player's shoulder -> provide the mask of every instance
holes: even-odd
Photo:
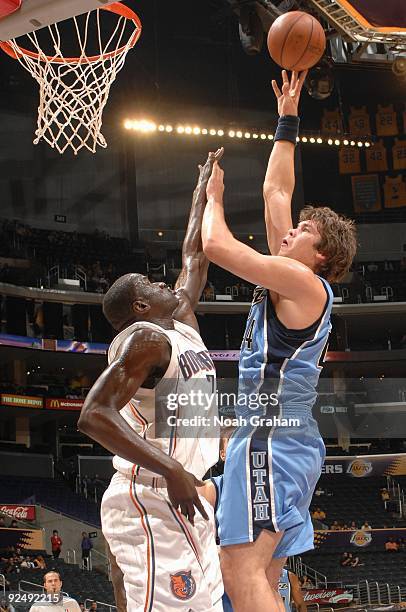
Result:
[[[164,329],[155,329],[159,326],[154,327],[146,325],[137,327],[133,330],[131,332],[125,340],[117,357],[122,358],[136,354],[147,354],[151,352],[162,352],[168,350],[169,341]]]

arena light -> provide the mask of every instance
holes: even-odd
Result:
[[[164,235],[162,231],[158,231],[157,234],[159,237],[163,237],[163,235]]]
[[[270,141],[274,140],[274,134],[266,132],[252,132],[244,128],[235,129],[208,127],[201,127],[196,124],[177,124],[176,127],[170,124],[158,123],[145,118],[137,119],[126,118],[123,122],[124,129],[146,134],[153,133],[169,134],[174,133],[181,135],[209,136],[227,137],[240,139]],[[372,143],[363,140],[355,141],[348,138],[341,139],[332,137],[324,138],[320,136],[310,135],[305,133],[297,137],[295,141],[310,144],[324,144],[340,146],[341,145],[348,146],[369,147]]]
[[[248,238],[250,241],[254,240],[254,237],[251,233],[248,237]]]

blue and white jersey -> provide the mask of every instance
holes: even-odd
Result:
[[[321,370],[331,328],[330,318],[333,301],[333,293],[328,283],[321,278],[326,294],[326,303],[320,318],[307,328],[298,330],[287,329],[278,318],[268,290],[259,286],[255,289],[242,343],[239,362],[239,397],[235,415],[244,417],[253,413],[268,415],[272,407],[282,416],[284,408],[293,409],[300,407],[310,410],[316,400],[316,388]],[[264,392],[268,397],[272,395],[272,402],[265,401],[258,405],[245,398],[254,396]]]
[[[289,572],[285,567],[282,571],[279,582],[278,589],[280,595],[283,601],[285,608],[286,612],[291,612],[291,608],[290,604],[291,600],[291,586],[289,578]]]

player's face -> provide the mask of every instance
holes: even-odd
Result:
[[[168,287],[165,282],[156,282],[152,283],[147,276],[141,276],[136,282],[136,291],[140,300],[145,300],[155,312],[156,310],[158,314],[172,314],[178,305],[179,303],[179,299],[173,290]]]
[[[44,585],[45,589],[47,593],[59,593],[62,587],[62,582],[59,577],[57,573],[50,572],[45,576]]]
[[[316,224],[311,221],[301,221],[296,228],[290,230],[283,240],[278,255],[288,257],[296,260],[306,265],[313,270],[317,269],[325,257],[316,249],[321,240],[321,236],[318,231]]]

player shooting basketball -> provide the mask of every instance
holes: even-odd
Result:
[[[211,261],[257,286],[254,296],[241,349],[239,368],[239,394],[243,399],[235,409],[239,416],[247,419],[247,425],[236,431],[228,445],[223,484],[217,514],[221,547],[221,564],[225,588],[232,601],[234,612],[284,610],[277,590],[277,582],[286,558],[313,548],[313,530],[308,508],[324,461],[325,449],[312,413],[323,356],[327,346],[333,297],[329,282],[341,279],[349,268],[356,251],[355,229],[352,222],[341,217],[329,208],[306,207],[301,213],[298,227],[292,228],[291,203],[294,186],[294,153],[299,124],[298,105],[305,74],[293,73],[290,82],[284,70],[282,90],[273,82],[280,117],[264,183],[265,215],[270,256],[260,254],[234,238],[225,221],[223,205],[223,172],[215,162],[207,190],[208,201],[204,216],[202,232],[204,251]],[[264,405],[253,413],[248,396],[266,391],[270,388],[277,391],[278,407]],[[273,418],[256,427],[249,422],[251,414],[289,419],[298,424],[292,428],[270,424]]]
[[[194,309],[206,283],[208,261],[202,250],[201,227],[206,197],[206,187],[214,162],[220,160],[223,150],[210,155],[199,174],[183,248],[183,268],[172,292],[164,283],[152,283],[141,274],[128,274],[117,280],[105,295],[103,306],[104,314],[118,332],[109,349],[108,356],[109,365],[93,386],[84,404],[78,428],[116,455],[113,462],[116,472],[103,498],[101,514],[103,531],[116,562],[123,574],[128,609],[132,612],[158,610],[192,610],[199,612],[221,610],[222,583],[214,537],[213,511],[205,499],[199,497],[195,487],[208,469],[219,460],[219,437],[208,437],[203,428],[195,429],[193,437],[181,436],[175,426],[165,438],[156,434],[155,400],[163,393],[190,394],[197,385],[207,396],[214,395],[215,368],[200,336]],[[200,408],[208,416],[215,416],[216,407],[214,402]],[[180,415],[190,407],[179,408]]]

